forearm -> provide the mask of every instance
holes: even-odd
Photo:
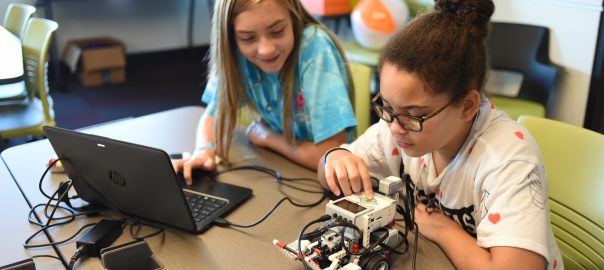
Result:
[[[475,242],[477,240],[458,227],[445,229],[436,240],[437,243],[451,260],[456,268],[461,270],[468,269],[495,269],[490,266],[491,256],[490,252],[488,250],[481,247]],[[421,226],[420,228],[420,234],[421,232]]]
[[[347,141],[347,135],[345,130],[318,144],[306,141],[297,142],[297,144],[292,145],[288,144],[283,135],[275,133],[273,133],[267,141],[267,147],[270,149],[283,155],[287,158],[309,169],[316,170],[319,162],[324,153],[331,148],[339,146]]]
[[[483,248],[478,245],[475,238],[472,237],[460,228],[447,229],[442,231],[436,241],[453,263],[456,269],[464,270],[485,269],[503,270],[506,269],[534,269],[541,270],[546,268],[547,262],[542,256],[534,252],[519,248],[502,246],[500,247],[493,247],[489,249]]]
[[[197,129],[196,142],[195,147],[197,149],[204,145],[211,144],[215,144],[214,135],[214,118],[205,112],[200,119],[198,125]]]

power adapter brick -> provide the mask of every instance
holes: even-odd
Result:
[[[103,219],[95,225],[87,232],[83,235],[76,241],[76,245],[77,249],[83,248],[81,255],[86,255],[89,257],[99,257],[100,253],[100,250],[110,245],[121,235],[122,231],[122,227],[123,221],[117,220],[113,220]]]

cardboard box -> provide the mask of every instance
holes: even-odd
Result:
[[[63,60],[73,73],[77,72],[84,86],[89,87],[99,86],[105,84],[113,84],[125,82],[125,68],[126,64],[124,47],[122,43],[114,39],[103,37],[101,38],[92,38],[86,39],[70,40],[66,46],[63,56]]]
[[[351,4],[350,0],[301,0],[302,4],[309,13],[313,15],[324,16],[333,16],[349,14],[351,13]]]

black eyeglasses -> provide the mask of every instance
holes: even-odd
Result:
[[[376,113],[380,118],[388,123],[392,123],[395,118],[399,125],[406,130],[416,132],[421,132],[423,128],[423,122],[439,114],[440,113],[453,103],[456,99],[454,98],[448,103],[436,111],[432,113],[422,116],[414,116],[406,114],[399,114],[395,113],[390,110],[385,108],[377,102],[381,97],[380,92],[372,99],[371,103],[373,108]]]

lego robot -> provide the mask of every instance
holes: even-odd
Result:
[[[286,245],[274,239],[273,243],[282,250],[287,257],[302,262],[306,268],[317,270],[362,270],[389,270],[390,266],[387,258],[392,254],[403,254],[408,249],[406,234],[396,229],[394,220],[397,209],[398,196],[402,188],[402,179],[392,176],[379,181],[378,193],[374,193],[374,199],[368,199],[363,195],[351,195],[327,203],[325,215],[307,224],[302,230],[297,240]],[[313,231],[305,232],[309,227],[319,223],[323,225]],[[396,250],[405,243],[405,251]]]

